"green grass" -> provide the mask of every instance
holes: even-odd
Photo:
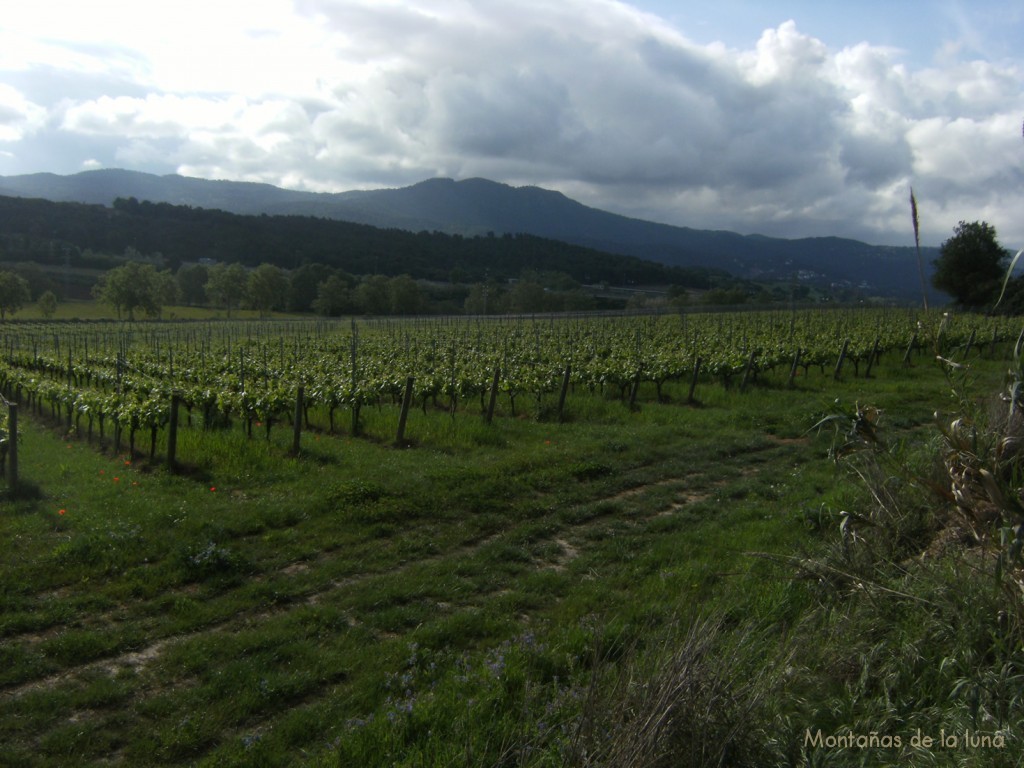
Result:
[[[955,407],[947,379],[929,363],[905,369],[893,353],[870,380],[811,375],[794,392],[783,387],[784,375],[766,376],[745,392],[702,383],[697,406],[684,405],[686,386],[667,387],[672,402],[658,403],[642,388],[636,412],[614,397],[571,393],[565,423],[542,420],[525,397],[515,417],[503,402],[494,423],[486,426],[471,405],[455,416],[431,407],[410,412],[407,449],[393,447],[397,408],[363,408],[361,436],[305,431],[300,458],[290,457],[291,430],[282,425],[248,438],[239,424],[218,432],[185,427],[178,439],[185,474],[171,475],[161,463],[63,436],[44,420],[24,417],[20,461],[25,487],[0,508],[0,736],[5,765],[561,765],[587,747],[611,760],[600,737],[626,725],[625,702],[641,708],[644,697],[616,675],[666,669],[661,647],[697,647],[687,627],[694,616],[717,615],[716,648],[734,648],[735,676],[710,675],[708,688],[740,705],[751,692],[742,685],[802,628],[819,638],[853,632],[860,640],[850,652],[873,658],[901,651],[927,617],[891,608],[894,633],[864,631],[876,615],[853,602],[816,619],[821,590],[754,552],[784,556],[820,550],[838,526],[838,513],[870,504],[869,490],[826,458],[833,435],[810,428],[825,416],[867,402],[883,409],[885,429],[910,438],[927,433],[934,410]],[[871,709],[856,709],[839,678],[801,676],[777,691],[754,725],[774,728],[773,739],[745,747],[764,758],[800,754],[804,728],[870,727]],[[799,666],[835,666],[825,641],[800,645]],[[994,387],[1005,362],[977,360],[978,380]],[[919,674],[941,663],[943,637],[915,661]],[[938,728],[942,716],[923,707],[916,720]],[[673,662],[710,674],[694,655]],[[914,701],[906,701],[899,716],[912,720]],[[945,684],[935,673],[929,696]]]

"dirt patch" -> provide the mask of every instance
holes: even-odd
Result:
[[[130,669],[138,672],[158,657],[170,640],[160,640],[140,650],[126,653],[113,658],[101,660],[73,668],[45,678],[27,683],[4,692],[5,696],[18,698],[31,692],[53,687],[63,681],[79,677],[91,671],[100,671],[110,675],[116,675],[121,669]]]
[[[652,518],[662,518],[671,516],[680,510],[690,505],[702,502],[712,497],[712,492],[694,491],[683,493],[668,507],[656,513]]]
[[[141,670],[147,665],[158,657],[169,641],[165,640],[160,640],[138,651],[127,653],[113,659],[98,663],[98,667],[113,675],[121,669],[130,669],[137,672]]]
[[[558,572],[564,571],[568,564],[575,560],[579,555],[579,549],[573,545],[564,538],[554,538],[553,543],[560,547],[560,552],[554,557],[552,561],[545,565],[544,568]]]
[[[653,488],[663,487],[681,483],[682,481],[677,478],[670,478],[659,481],[640,485],[630,488],[608,497],[605,497],[594,502],[595,504],[600,503],[613,503],[625,500],[642,494]]]
[[[764,436],[771,442],[778,445],[811,445],[811,438],[807,436],[791,437],[784,437],[768,433]]]

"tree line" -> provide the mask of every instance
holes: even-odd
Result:
[[[491,281],[469,285],[435,284],[406,275],[390,276],[378,274],[356,276],[324,264],[306,264],[290,272],[268,262],[249,269],[240,263],[182,264],[176,272],[156,268],[159,257],[146,257],[130,249],[124,264],[103,274],[92,291],[95,298],[113,307],[119,318],[160,317],[165,306],[178,304],[215,308],[229,317],[240,308],[255,310],[265,317],[273,312],[314,313],[325,316],[360,314],[377,315],[405,315],[443,313],[493,314],[511,312],[535,312],[595,309],[598,303],[565,273],[526,271],[517,281]]]
[[[291,271],[266,262],[254,268],[238,263],[185,263],[174,270],[164,267],[165,259],[161,253],[145,254],[128,247],[117,265],[100,274],[93,284],[89,295],[114,309],[119,319],[161,318],[166,307],[177,305],[212,308],[230,317],[238,309],[251,309],[263,316],[281,312],[329,316],[364,315],[467,314],[473,315],[563,312],[646,307],[649,302],[641,291],[629,298],[595,296],[595,286],[583,286],[566,273],[554,270],[524,270],[516,279],[493,279],[472,283],[452,283],[416,279],[407,274],[392,276],[379,274],[355,275],[322,263],[305,264]],[[51,317],[57,308],[59,289],[51,275],[30,264],[0,271],[0,320],[35,300],[43,317]],[[780,287],[769,290],[759,284],[737,280],[701,294],[703,303],[718,304],[768,303],[791,300],[806,301],[809,289],[801,285],[780,293]],[[686,287],[671,284],[659,301],[672,307],[690,302]]]

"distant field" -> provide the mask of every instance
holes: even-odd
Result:
[[[690,682],[685,699],[707,707],[705,714],[676,714],[678,764],[712,764],[692,750],[736,745],[725,765],[846,764],[852,752],[806,746],[806,730],[866,724],[895,695],[892,730],[954,723],[906,679],[853,690],[860,672],[871,679],[864,627],[844,635],[855,602],[785,561],[833,547],[843,514],[867,508],[873,501],[868,486],[829,458],[829,451],[845,439],[859,403],[882,409],[878,435],[909,447],[933,441],[935,410],[957,412],[954,383],[986,396],[1000,385],[1012,341],[990,318],[929,327],[906,356],[907,338],[895,335],[876,359],[870,345],[883,333],[875,314],[864,342],[827,343],[820,358],[792,367],[793,349],[766,345],[750,364],[755,328],[791,337],[803,317],[713,318],[707,326],[732,335],[730,354],[692,376],[696,355],[639,346],[644,332],[693,342],[703,321],[626,319],[598,338],[596,327],[576,323],[569,388],[560,409],[564,357],[542,364],[542,346],[557,343],[556,320],[497,325],[250,323],[204,331],[142,324],[120,337],[116,329],[8,329],[1,355],[8,398],[21,386],[20,490],[0,497],[0,753],[4,765],[631,765],[613,746],[639,743],[638,713],[655,711],[659,681]],[[213,391],[214,411],[180,408],[179,472],[166,467],[167,414],[139,415],[163,391],[155,382]],[[312,404],[293,455],[294,390],[271,407],[261,395],[276,384],[304,383]],[[406,371],[394,359],[421,362],[404,443],[395,445]],[[964,765],[1014,765],[1008,750],[980,750],[965,755]],[[374,339],[392,339],[391,377],[377,377]],[[791,670],[773,679],[770,698],[751,697],[747,684],[766,670]],[[613,362],[590,383],[582,338]],[[877,628],[878,653],[903,654],[910,640]],[[892,628],[917,615],[917,602],[892,598]],[[505,372],[491,423],[486,421],[494,361]],[[971,365],[954,375],[934,361],[934,352]],[[914,647],[924,660],[944,652],[939,640]],[[110,408],[102,439],[96,413],[62,410]],[[296,366],[311,355],[321,361],[296,380]],[[858,753],[894,762],[912,752]],[[612,339],[622,337],[627,368],[620,365]],[[474,379],[459,362],[481,356]],[[1020,722],[1020,704],[1010,705],[1005,722]],[[687,629],[707,628],[705,649]],[[136,454],[128,453],[128,430],[137,431]],[[807,326],[821,329],[828,314],[815,314]],[[121,423],[120,449],[115,451],[114,423]],[[839,372],[841,348],[852,357]]]
[[[116,313],[111,306],[99,302],[70,300],[59,303],[51,320],[109,320],[114,321],[118,320]],[[223,311],[202,307],[168,306],[163,309],[161,320],[204,320],[226,318]],[[13,319],[21,321],[40,320],[44,319],[37,305],[33,303],[25,306],[14,315]],[[232,319],[244,320],[249,319],[257,319],[260,315],[254,310],[234,310],[231,315]],[[289,317],[283,313],[273,313],[272,317]]]

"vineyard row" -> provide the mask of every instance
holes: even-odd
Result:
[[[965,356],[972,348],[982,351],[1018,337],[1009,319],[974,316],[923,315],[903,310],[847,310],[649,317],[376,322],[323,323],[319,322],[21,326],[5,334],[0,352],[0,390],[7,399],[64,421],[68,429],[104,438],[109,427],[119,450],[123,431],[133,452],[136,432],[149,432],[151,456],[156,451],[157,434],[171,424],[179,404],[207,430],[240,418],[250,432],[255,422],[269,431],[272,424],[290,420],[295,430],[314,426],[333,432],[338,409],[350,412],[352,432],[358,432],[362,407],[389,403],[403,406],[399,439],[410,404],[456,410],[475,400],[489,419],[500,394],[515,416],[518,398],[534,398],[539,410],[545,397],[557,392],[559,418],[568,391],[611,392],[634,405],[641,385],[651,385],[659,401],[666,383],[685,382],[691,400],[698,382],[714,380],[743,387],[758,374],[784,367],[792,384],[797,373],[853,366],[854,375],[867,374],[879,356],[896,351],[906,360],[915,352]],[[326,423],[312,426],[310,412],[322,414]]]

